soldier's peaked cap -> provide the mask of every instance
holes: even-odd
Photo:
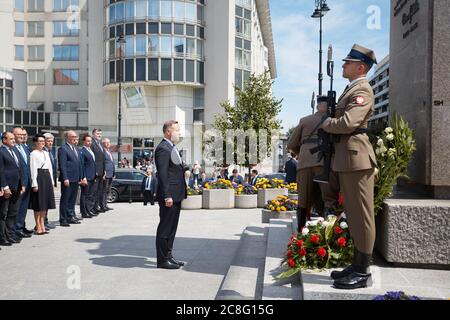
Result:
[[[345,61],[361,61],[367,64],[372,68],[373,64],[378,64],[375,54],[373,50],[369,49],[355,43],[350,52],[347,56],[347,57],[342,60]]]

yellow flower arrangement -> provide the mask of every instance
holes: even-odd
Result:
[[[297,183],[289,183],[291,184],[287,185],[288,191],[290,193],[296,194],[298,189]]]
[[[279,179],[274,179],[270,180],[266,178],[259,178],[256,183],[255,186],[257,189],[271,189],[284,188],[286,187],[283,180]]]
[[[292,200],[285,196],[278,196],[276,199],[269,201],[267,205],[266,204],[266,209],[273,211],[280,212],[289,211],[293,211],[297,210],[298,205],[298,201],[296,200]]]

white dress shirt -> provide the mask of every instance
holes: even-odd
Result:
[[[37,179],[38,169],[48,169],[51,177],[51,181],[50,183],[52,186],[53,182],[53,173],[51,160],[48,152],[43,150],[42,151],[36,150],[35,150],[31,152],[30,157],[30,166],[32,183],[32,187],[38,187]]]

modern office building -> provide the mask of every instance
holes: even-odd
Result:
[[[162,125],[165,120],[176,119],[182,126],[182,141],[179,148],[188,164],[202,159],[201,130],[209,127],[214,121],[214,115],[221,111],[220,103],[226,100],[234,101],[234,84],[241,86],[252,72],[261,73],[269,68],[272,78],[276,76],[275,61],[268,0],[208,0],[131,0],[123,1],[105,0],[89,4],[89,127],[102,127],[105,135],[117,137],[118,83],[122,79],[122,119],[123,155],[129,158],[143,153],[150,154],[163,137]],[[119,34],[124,34],[125,43],[119,44]],[[101,22],[98,16],[104,16]]]
[[[378,64],[373,75],[369,79],[371,85],[374,91],[375,103],[374,112],[372,116],[369,121],[369,126],[383,125],[387,125],[389,122],[389,56],[387,56]]]
[[[211,127],[215,115],[222,111],[220,103],[227,100],[234,104],[234,85],[242,86],[252,73],[260,74],[269,69],[272,78],[277,77],[269,5],[266,0],[44,0],[0,1],[0,14],[1,40],[5,47],[0,54],[0,66],[10,70],[24,70],[27,75],[27,88],[26,105],[13,104],[15,108],[40,111],[50,113],[49,129],[61,137],[65,129],[73,128],[81,132],[95,128],[102,128],[105,136],[111,137],[113,144],[117,142],[119,94],[119,81],[122,86],[121,103],[122,155],[129,159],[135,156],[150,155],[163,136],[162,125],[165,120],[176,119],[182,126],[182,141],[179,147],[188,164],[202,159],[201,132]],[[123,42],[118,41],[123,33]]]

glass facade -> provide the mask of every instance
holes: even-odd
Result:
[[[252,0],[248,0],[246,1],[242,0],[240,1],[236,1],[235,14],[235,68],[235,85],[242,89],[249,78],[252,66],[251,55],[251,37],[252,15]]]
[[[204,14],[205,10],[204,1],[186,0],[128,0],[124,1],[112,0],[105,0],[105,6],[107,22],[105,29],[105,83],[113,83],[119,80],[121,70],[122,72],[124,81],[161,81],[203,83],[204,79]],[[124,33],[126,43],[119,45],[118,37]],[[124,61],[123,66],[125,70],[120,69],[120,56]]]

